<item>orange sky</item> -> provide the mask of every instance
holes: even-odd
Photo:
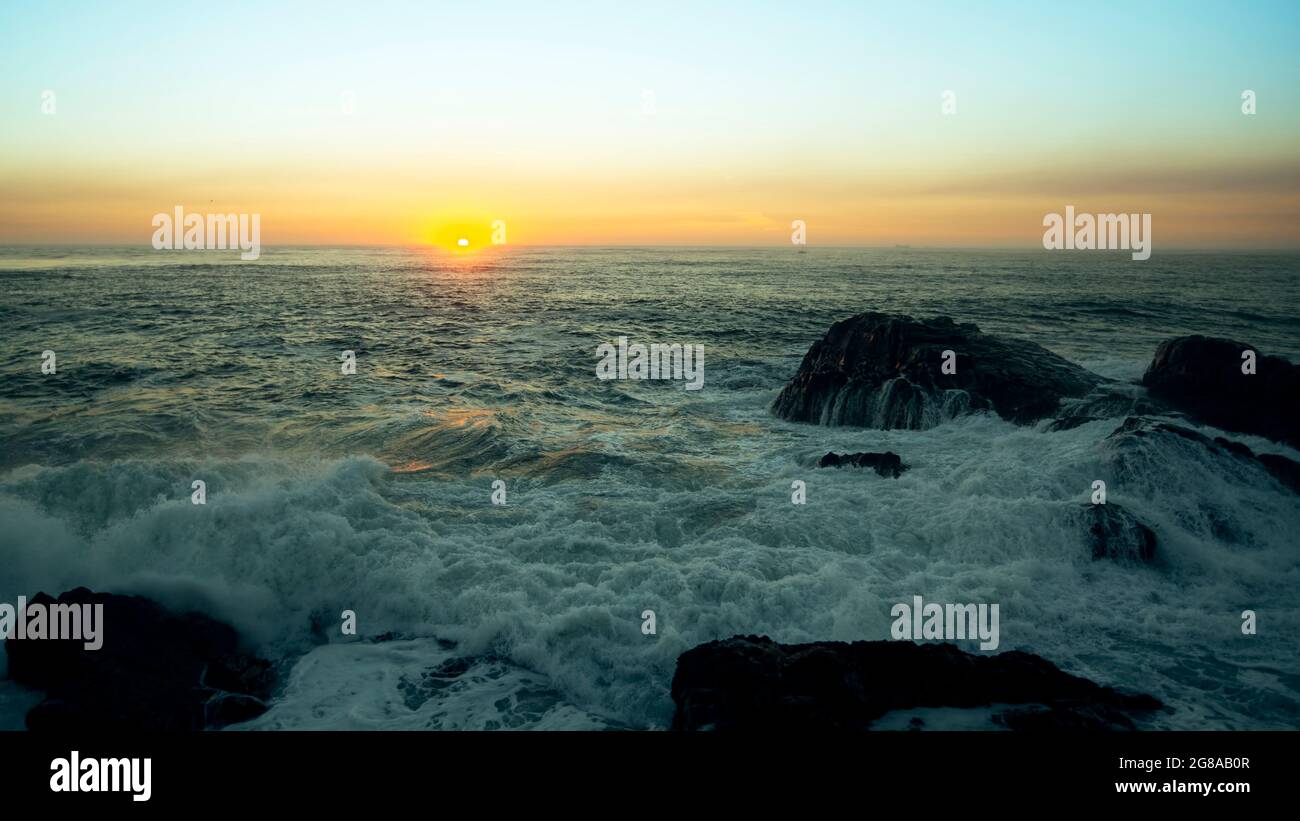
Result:
[[[732,178],[716,179],[695,175],[596,179],[538,174],[484,180],[440,179],[359,170],[334,177],[285,170],[249,180],[229,178],[220,172],[177,180],[145,173],[109,173],[88,167],[81,175],[65,172],[55,179],[28,171],[0,180],[0,242],[147,244],[152,215],[181,205],[188,211],[261,213],[263,244],[445,244],[449,235],[472,235],[476,246],[486,241],[494,220],[505,220],[510,244],[661,244],[788,245],[792,220],[804,220],[809,244],[920,245],[1036,247],[1042,237],[1042,216],[1073,204],[1079,212],[1139,211],[1152,213],[1157,247],[1297,247],[1300,195],[1289,180],[1260,181],[1245,170],[1237,181],[1171,174],[1131,184],[1101,181],[1089,171],[992,175],[956,181],[944,176],[903,180],[878,175]]]

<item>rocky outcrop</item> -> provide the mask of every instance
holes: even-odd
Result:
[[[1175,338],[1161,343],[1141,382],[1152,395],[1187,413],[1200,422],[1227,430],[1255,434],[1300,447],[1300,368],[1279,356],[1262,356],[1254,346],[1230,340],[1196,335]],[[1243,354],[1246,350],[1256,352],[1255,374],[1243,373]]]
[[[993,655],[969,654],[950,644],[919,644],[903,641],[821,642],[786,646],[761,636],[739,636],[694,647],[680,656],[671,689],[676,708],[672,727],[676,730],[757,731],[863,731],[889,712],[918,708],[993,708],[993,721],[1010,729],[1134,729],[1132,715],[1162,708],[1161,702],[1149,696],[1126,694],[1068,674],[1038,656],[1016,650]]]
[[[84,732],[88,730],[199,730],[250,719],[266,710],[274,678],[270,663],[240,650],[234,628],[199,613],[175,614],[144,597],[97,593],[80,587],[54,598],[40,592],[30,602],[44,607],[53,604],[102,604],[102,647],[88,651],[81,640],[5,640],[10,678],[25,686],[45,691],[47,697],[27,714],[28,729]]]
[[[1217,456],[1238,463],[1263,469],[1284,486],[1300,494],[1300,463],[1278,454],[1257,454],[1247,445],[1220,437],[1210,437],[1189,428],[1146,417],[1129,417],[1106,438],[1108,446],[1122,451],[1146,439],[1162,437],[1177,437],[1172,441],[1181,441],[1201,449],[1207,454]]]
[[[1127,510],[1115,503],[1095,504],[1085,503],[1080,509],[1080,516],[1086,528],[1088,542],[1093,559],[1108,559],[1116,561],[1148,564],[1156,558],[1157,539],[1155,533]]]
[[[827,425],[852,425],[884,429],[926,429],[961,414],[990,409],[1012,422],[1026,424],[1055,414],[1063,398],[1084,396],[1103,379],[1031,342],[987,335],[972,324],[958,324],[946,317],[918,321],[908,316],[865,313],[837,323],[807,353],[793,379],[781,390],[772,411],[783,419]],[[956,373],[943,373],[944,350],[955,354]]]
[[[837,454],[829,451],[819,462],[819,467],[864,467],[874,469],[880,476],[890,478],[898,478],[908,467],[901,462],[901,457],[892,452],[879,453],[875,452],[863,452],[851,454]]]

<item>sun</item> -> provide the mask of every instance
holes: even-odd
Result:
[[[491,224],[489,220],[478,221],[460,220],[430,227],[425,236],[425,240],[429,245],[457,255],[473,254],[485,249],[492,244]]]

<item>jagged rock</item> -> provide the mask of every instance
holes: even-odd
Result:
[[[995,705],[1022,705],[995,720],[1012,729],[1035,729],[1051,726],[1097,729],[1133,729],[1131,714],[1160,709],[1163,705],[1151,696],[1126,694],[1068,674],[1043,658],[1019,650],[992,655],[969,654],[950,644],[918,644],[903,641],[821,642],[786,646],[761,636],[737,636],[691,648],[680,656],[671,689],[676,708],[672,726],[676,730],[761,731],[864,731],[890,711],[920,708],[977,708]]]
[[[848,466],[873,468],[881,477],[898,478],[907,468],[898,455],[892,452],[877,453],[873,452],[865,452],[850,454],[837,454],[829,451],[819,462],[819,467],[835,467]]]
[[[925,429],[962,414],[990,409],[1012,422],[1026,424],[1056,413],[1062,398],[1083,396],[1104,380],[1032,342],[983,334],[974,324],[958,324],[946,316],[927,320],[869,312],[838,322],[807,353],[793,379],[781,390],[772,411],[783,419],[827,425],[852,425],[885,429]],[[956,374],[943,374],[941,370],[943,350],[955,352]]]
[[[1300,447],[1300,368],[1279,356],[1263,356],[1254,346],[1226,339],[1195,335],[1175,338],[1161,343],[1142,380],[1152,395],[1164,400],[1203,423],[1227,430],[1255,434]],[[1242,373],[1243,353],[1248,350],[1256,351],[1256,374]]]
[[[1085,503],[1082,507],[1082,517],[1087,527],[1088,540],[1093,558],[1148,563],[1155,559],[1157,544],[1156,534],[1127,510],[1115,503],[1097,504]]]
[[[40,592],[30,600],[34,604],[103,604],[101,648],[87,651],[80,640],[5,640],[10,678],[20,684],[46,692],[46,699],[27,713],[28,729],[83,732],[90,730],[197,730],[245,720],[264,712],[275,680],[270,662],[240,651],[234,628],[199,613],[174,614],[147,598],[94,592],[81,587],[54,598]]]
[[[1113,446],[1123,448],[1127,439],[1139,440],[1151,436],[1172,436],[1195,444],[1211,453],[1234,457],[1240,462],[1262,468],[1292,491],[1300,493],[1300,463],[1279,454],[1256,454],[1247,445],[1220,437],[1212,438],[1186,427],[1143,417],[1129,417],[1106,438]]]

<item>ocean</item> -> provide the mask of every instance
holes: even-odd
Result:
[[[755,632],[785,642],[888,639],[892,605],[913,600],[1000,603],[1001,650],[1024,649],[1098,682],[1154,695],[1171,707],[1141,726],[1180,729],[1300,728],[1300,503],[1266,475],[1230,470],[1195,447],[1153,448],[1136,464],[1104,441],[1122,417],[1055,432],[977,414],[922,431],[830,428],[779,421],[769,407],[810,346],[836,321],[870,310],[968,321],[991,333],[1025,337],[1110,379],[1137,381],[1161,340],[1190,332],[1227,337],[1300,361],[1300,255],[1159,252],[1143,263],[1122,252],[809,248],[514,248],[452,256],[423,249],[267,248],[254,263],[227,252],[161,252],[118,248],[0,249],[0,601],[77,587],[150,596],[173,608],[200,610],[237,626],[255,651],[278,662],[284,684],[269,712],[237,728],[446,729],[667,728],[674,711],[669,689],[678,654],[704,641]],[[1106,478],[1110,496],[1158,532],[1160,561],[1151,567],[1093,560],[1069,515]],[[617,340],[703,345],[705,382],[597,380],[597,346]],[[911,468],[898,479],[815,466],[826,451],[895,451]],[[19,727],[35,695],[0,681],[0,727]],[[1258,452],[1299,453],[1255,436],[1233,435]],[[355,611],[359,638],[340,635],[341,611]],[[1241,612],[1257,612],[1258,635],[1242,635]],[[807,504],[791,504],[792,481],[807,483]],[[57,373],[42,374],[42,352],[55,351]],[[342,352],[355,352],[356,374],[341,373]],[[205,482],[206,505],[192,504],[193,481]],[[642,633],[644,611],[655,611],[656,633]],[[505,482],[505,505],[491,501],[496,481]]]

